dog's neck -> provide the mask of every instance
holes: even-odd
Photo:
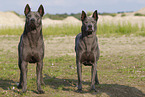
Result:
[[[25,24],[24,36],[25,34],[28,38],[29,42],[31,48],[37,47],[38,41],[40,37],[41,39],[42,33],[42,26],[41,25],[37,27],[35,27],[37,28],[32,30],[26,25]]]
[[[96,32],[94,31],[93,33],[92,31],[90,35],[88,35],[89,32],[82,31],[82,38],[86,38],[84,37],[90,38],[94,38],[92,37],[96,36]]]

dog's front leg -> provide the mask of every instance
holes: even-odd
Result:
[[[21,83],[23,83],[22,87],[22,91],[23,93],[26,92],[27,86],[27,69],[28,71],[27,67],[28,63],[24,61],[23,60],[21,66],[22,76],[23,82]]]
[[[81,92],[82,90],[82,65],[77,59],[76,63],[77,67],[78,80],[78,92]]]
[[[41,88],[41,82],[42,78],[41,80],[42,76],[41,73],[42,75],[42,71],[43,61],[40,62],[38,62],[37,65],[36,69],[37,75],[37,86],[38,94],[43,94],[44,92]]]
[[[96,71],[95,80],[95,84],[97,84],[98,86],[99,83],[97,71],[97,61],[96,64]]]
[[[97,63],[95,62],[92,66],[92,71],[91,69],[92,73],[92,75],[91,82],[92,80],[91,86],[91,90],[94,90],[96,93],[95,84],[96,72]]]

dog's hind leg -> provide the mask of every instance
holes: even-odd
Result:
[[[42,64],[41,73],[41,77],[40,82],[41,80],[41,85],[45,85],[44,81],[43,80],[43,76],[42,72],[43,68],[43,62],[42,60]]]
[[[97,84],[98,86],[99,83],[97,71],[97,68],[96,70],[95,80],[95,84]]]
[[[42,70],[43,62],[41,61],[42,62],[38,62],[37,65],[36,69],[37,75],[37,86],[38,94],[43,94],[44,92],[41,88],[41,82],[42,78],[41,80],[42,76],[41,73],[42,75]]]
[[[22,83],[23,83],[22,87],[22,91],[23,93],[26,92],[27,86],[27,69],[28,71],[27,67],[28,63],[24,61],[23,60],[21,65],[22,77]]]
[[[81,92],[82,90],[82,64],[80,62],[76,61],[77,68],[78,80],[78,92]]]

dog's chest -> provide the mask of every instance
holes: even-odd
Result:
[[[85,38],[80,41],[81,49],[84,51],[90,52],[94,52],[95,48],[96,48],[97,44],[96,40],[93,38]]]
[[[85,39],[87,40],[83,41],[82,46],[82,50],[81,59],[81,63],[87,66],[93,65],[94,61],[95,61],[95,57],[96,51],[95,49],[97,44],[96,43],[95,41],[97,40],[93,40]]]
[[[23,56],[24,60],[25,60],[30,63],[34,63],[39,61],[43,56],[43,54],[44,52],[43,53],[44,49],[43,40],[39,39],[39,41],[38,41],[36,46],[36,42],[33,46],[33,42],[29,42],[31,41],[27,38],[24,38],[23,41],[22,49],[22,53],[25,54]]]
[[[95,57],[93,52],[89,52],[85,51],[87,52],[82,53],[81,58],[81,63],[87,66],[93,65],[94,61],[95,61]]]

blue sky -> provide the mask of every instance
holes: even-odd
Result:
[[[98,12],[112,12],[129,11],[136,11],[144,7],[145,7],[145,0],[0,0],[0,11],[15,11],[21,14],[23,14],[25,6],[28,3],[33,11],[37,10],[40,4],[42,4],[43,5],[45,9],[45,13],[55,14],[58,13],[69,13],[67,14],[74,13],[78,13],[82,11],[83,10],[87,12],[90,11],[98,10]]]

